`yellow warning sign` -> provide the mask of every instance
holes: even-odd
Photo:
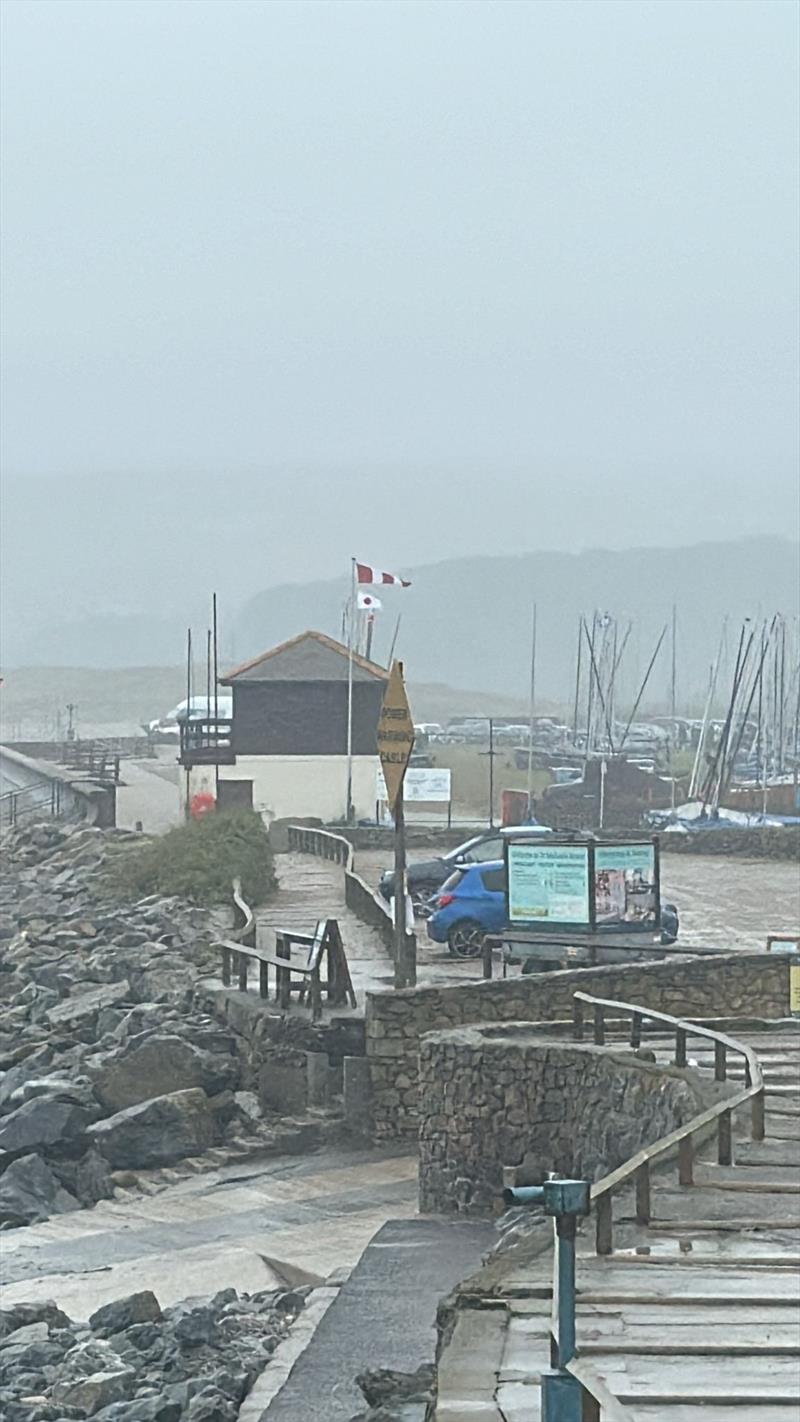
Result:
[[[414,744],[414,728],[404,683],[402,662],[394,661],[386,687],[378,725],[377,747],[387,789],[389,806],[393,810],[397,801]]]
[[[789,971],[790,985],[790,1015],[794,1017],[800,1017],[800,963],[791,962]]]

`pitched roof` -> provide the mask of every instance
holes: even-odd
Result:
[[[310,681],[348,681],[349,650],[346,646],[320,632],[309,630],[240,665],[219,679],[222,685],[246,682],[281,681],[305,682]],[[384,681],[388,679],[388,672],[378,665],[353,652],[353,680],[359,682]]]

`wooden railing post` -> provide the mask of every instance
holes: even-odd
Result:
[[[732,1138],[732,1114],[730,1110],[725,1110],[718,1116],[718,1164],[728,1166],[733,1163]]]
[[[583,1004],[578,998],[573,998],[573,1040],[578,1041],[583,1041],[584,1016]]]
[[[694,1182],[693,1176],[694,1154],[693,1139],[691,1135],[687,1135],[678,1142],[678,1171],[679,1185],[687,1187],[692,1186]]]
[[[645,1161],[637,1168],[635,1180],[636,1218],[638,1224],[649,1225],[651,1218],[650,1173],[649,1162]]]
[[[231,953],[229,948],[224,944],[221,949],[222,969],[222,981],[224,986],[229,986],[231,978]]]
[[[751,1138],[755,1141],[763,1141],[765,1137],[765,1098],[763,1088],[753,1096],[751,1103]]]
[[[605,1041],[605,1009],[600,1003],[594,1003],[594,1041],[595,1045],[604,1045]]]
[[[727,1054],[725,1042],[715,1041],[714,1046],[715,1080],[718,1082],[724,1082],[727,1077]]]
[[[237,953],[238,963],[238,989],[245,992],[248,990],[248,970],[249,966],[247,954]]]
[[[493,971],[492,962],[492,943],[488,936],[483,939],[482,954],[482,960],[483,978],[487,980],[491,980]]]
[[[642,1028],[642,1013],[634,1012],[631,1019],[630,1045],[633,1049],[637,1049],[641,1046]]]
[[[611,1193],[607,1192],[599,1197],[596,1202],[596,1234],[595,1247],[597,1255],[610,1255],[613,1251],[613,1207]]]
[[[276,956],[287,960],[287,966],[276,970],[276,991],[278,1004],[282,1010],[288,1010],[291,998],[289,958],[290,960],[290,947],[282,934],[277,934],[276,939]]]
[[[259,989],[260,997],[264,1000],[269,1000],[269,964],[263,961],[259,961]]]
[[[675,1035],[675,1065],[679,1067],[686,1067],[687,1062],[686,1043],[686,1031],[682,1028],[677,1028]]]
[[[318,965],[313,968],[311,975],[310,993],[311,1003],[311,1013],[313,1022],[319,1021],[322,1016],[322,1003],[320,977],[319,967]]]

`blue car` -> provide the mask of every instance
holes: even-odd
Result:
[[[445,882],[440,889],[435,909],[427,921],[428,936],[436,943],[446,943],[451,954],[459,958],[471,958],[480,955],[485,935],[501,933],[506,925],[505,886],[505,867],[502,859],[478,864],[466,865],[456,870]]]

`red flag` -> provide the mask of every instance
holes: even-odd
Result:
[[[397,575],[389,572],[382,571],[371,566],[356,562],[356,579],[359,584],[380,585],[396,585],[404,587],[409,587],[411,583]]]

